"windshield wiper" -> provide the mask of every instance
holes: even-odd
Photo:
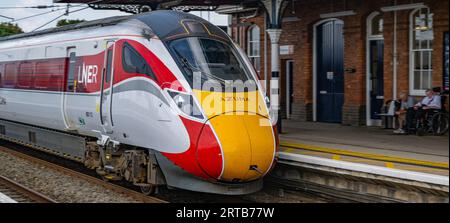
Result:
[[[225,80],[215,76],[212,74],[202,71],[201,69],[194,66],[186,59],[188,58],[183,57],[180,52],[176,49],[174,47],[174,51],[180,59],[184,67],[187,68],[194,74],[195,71],[199,72],[203,74],[210,79],[205,79],[202,74],[201,78],[202,78],[206,80],[213,79],[218,81],[223,84],[227,84]]]

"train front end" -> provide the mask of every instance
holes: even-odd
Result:
[[[171,105],[179,114],[189,136],[190,148],[181,153],[162,153],[158,160],[162,168],[168,184],[190,190],[223,194],[244,194],[258,191],[262,186],[262,178],[274,167],[278,145],[276,129],[269,114],[269,101],[263,92],[255,71],[243,52],[230,39],[222,30],[202,19],[187,13],[171,12],[160,12],[161,20],[147,20],[153,30],[164,43],[167,49],[184,77],[164,90],[172,98]],[[157,12],[152,12],[153,16],[158,16]],[[162,27],[161,19],[166,21]]]

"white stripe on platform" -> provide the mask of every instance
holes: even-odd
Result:
[[[0,203],[19,203],[9,197],[1,193],[0,194]]]
[[[347,170],[358,172],[362,172],[371,174],[378,175],[386,176],[394,178],[403,179],[421,182],[434,184],[439,185],[449,186],[449,177],[432,174],[423,173],[411,171],[401,170],[377,166],[334,160],[323,158],[283,152],[278,153],[280,160],[282,164],[285,159],[287,164],[292,164],[291,161],[297,162],[323,166],[330,167]]]

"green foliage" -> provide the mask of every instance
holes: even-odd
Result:
[[[71,20],[63,19],[58,21],[56,26],[59,27],[67,25],[81,23],[81,22],[85,22],[87,20],[81,20],[75,19],[77,20]]]
[[[23,31],[17,24],[7,23],[0,23],[0,37],[2,37],[17,34],[23,33]]]

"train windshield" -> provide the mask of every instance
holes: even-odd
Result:
[[[190,37],[171,41],[169,45],[174,55],[183,68],[186,78],[194,89],[200,89],[208,80],[208,83],[219,83],[224,90],[230,86],[235,86],[243,83],[247,84],[250,82],[255,83],[254,80],[236,50],[230,45],[223,42],[211,39],[196,37]]]

